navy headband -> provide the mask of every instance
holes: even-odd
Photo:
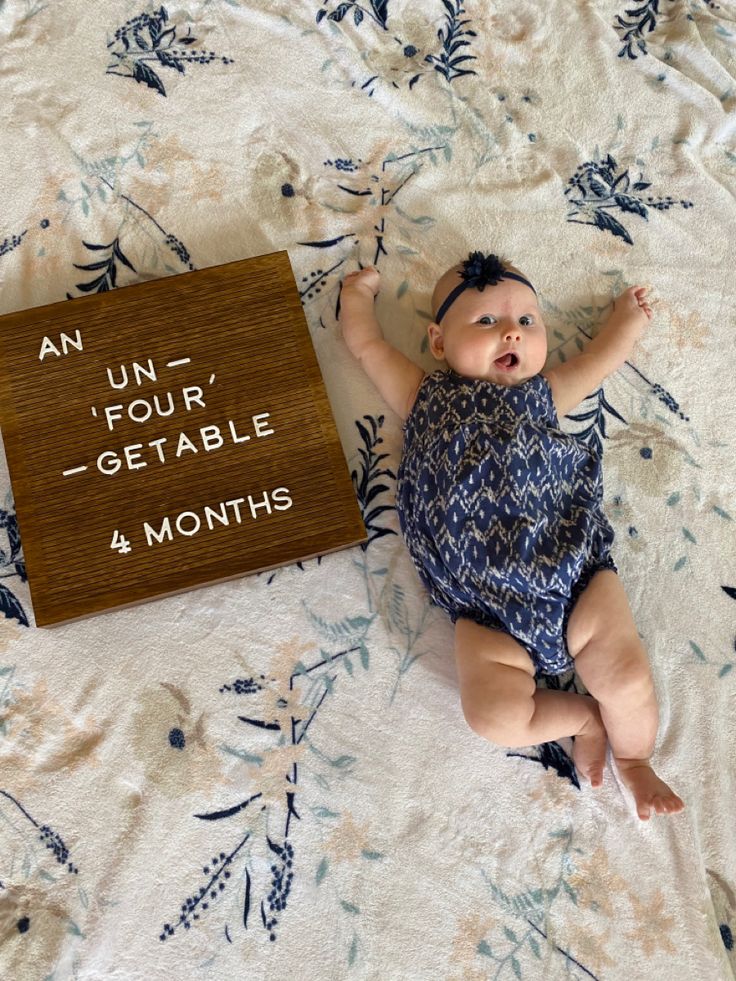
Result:
[[[483,292],[485,285],[497,285],[500,280],[506,278],[515,279],[529,286],[536,295],[536,291],[530,282],[523,277],[512,272],[507,271],[495,253],[484,256],[482,252],[477,251],[469,254],[469,258],[463,262],[464,271],[459,272],[464,281],[454,288],[447,297],[439,309],[435,322],[439,324],[444,314],[457,297],[467,288],[474,287]]]

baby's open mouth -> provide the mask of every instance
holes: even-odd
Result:
[[[507,370],[515,367],[519,360],[516,354],[510,352],[505,355],[494,362],[495,365],[499,367]]]

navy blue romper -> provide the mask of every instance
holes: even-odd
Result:
[[[578,596],[598,569],[618,570],[610,554],[615,534],[603,511],[601,455],[560,428],[549,384],[540,373],[516,386],[505,386],[440,369],[424,377],[404,428],[403,451],[397,477],[396,503],[401,531],[431,602],[445,610],[454,624],[459,616],[509,633],[527,650],[538,674],[559,675],[575,666],[566,645],[567,620]]]

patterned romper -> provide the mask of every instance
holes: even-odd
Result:
[[[467,378],[449,368],[425,376],[405,425],[403,449],[397,479],[396,504],[402,534],[431,602],[445,610],[454,624],[459,616],[509,633],[528,651],[538,674],[559,675],[575,666],[566,645],[567,622],[575,601],[598,569],[618,570],[610,554],[614,532],[603,511],[601,456],[576,437],[561,431],[548,382],[540,373],[515,387]]]

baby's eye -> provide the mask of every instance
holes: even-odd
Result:
[[[479,321],[480,323],[493,321],[494,323],[496,319],[488,315],[484,315]]]
[[[530,315],[525,315],[520,318],[520,323],[525,326],[531,326],[534,322],[534,317]],[[529,323],[522,323],[526,321]]]

